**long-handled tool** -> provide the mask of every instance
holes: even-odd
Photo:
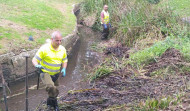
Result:
[[[25,100],[26,98],[26,105],[25,109],[26,107],[25,111],[28,111],[28,61],[29,55],[25,55],[26,61],[26,75],[25,82],[26,90],[25,88],[26,95]]]
[[[39,89],[40,79],[40,73],[42,73],[42,70],[41,69],[37,69],[36,72],[38,76],[37,81],[37,91]]]
[[[10,92],[10,90],[6,84],[2,71],[3,70],[0,71],[0,72],[2,80],[3,94],[5,106],[6,111],[8,111],[7,99],[6,90],[6,85],[9,90]],[[0,69],[3,69],[1,67],[1,66],[0,64]]]

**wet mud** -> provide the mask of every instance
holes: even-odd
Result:
[[[59,99],[60,109],[63,111],[100,111],[105,109],[112,105],[135,104],[141,101],[145,101],[148,98],[154,98],[158,99],[163,97],[174,96],[174,94],[177,94],[181,92],[188,92],[188,86],[190,78],[190,75],[167,75],[163,78],[159,78],[144,76],[135,76],[132,72],[128,70],[129,66],[123,69],[124,70],[114,72],[108,76],[99,79],[90,83],[91,85],[88,89],[74,90],[69,92],[66,96],[62,97]],[[150,65],[145,68],[149,68],[148,72],[151,73],[150,72],[165,66],[177,63],[183,61],[182,56],[178,50],[172,48],[165,51],[165,52],[160,58],[158,62],[153,63],[149,64]],[[187,100],[183,100],[184,104],[190,103],[190,101]],[[110,48],[113,53],[117,53],[114,48]],[[174,109],[179,109],[181,110],[178,106]],[[116,50],[120,49],[117,46]]]
[[[137,102],[144,100],[146,100],[148,97],[153,98],[158,98],[165,95],[166,96],[174,94],[186,88],[186,82],[189,81],[190,77],[185,78],[181,76],[177,77],[169,77],[164,80],[160,80],[148,79],[138,77],[132,78],[130,77],[126,78],[122,78],[122,76],[110,75],[111,76],[102,79],[98,81],[94,84],[94,86],[89,89],[77,90],[60,99],[60,109],[64,111],[74,111],[72,110],[81,111],[87,111],[102,110],[110,106],[115,105],[119,105],[132,103]]]
[[[144,68],[148,70],[146,74],[144,75],[150,76],[150,73],[162,68],[165,68],[170,66],[175,68],[176,72],[177,71],[179,70],[178,65],[182,65],[180,64],[186,62],[184,61],[182,56],[180,52],[177,50],[173,48],[168,48],[170,49],[167,49],[157,61],[151,63],[147,66]]]
[[[125,47],[123,47],[119,45],[112,47],[107,47],[104,52],[106,56],[107,55],[111,55],[110,54],[117,56],[115,57],[121,57],[126,56],[126,58],[129,58],[129,54],[126,52],[131,48]]]

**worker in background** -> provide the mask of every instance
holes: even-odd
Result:
[[[42,72],[40,75],[42,81],[46,86],[46,90],[48,94],[49,97],[47,99],[47,108],[50,109],[54,108],[55,111],[59,111],[59,109],[57,101],[57,97],[59,93],[59,91],[56,86],[58,86],[58,79],[60,71],[60,69],[62,66],[61,73],[63,77],[66,76],[66,69],[68,60],[67,59],[67,55],[66,50],[61,44],[62,40],[62,36],[60,32],[56,31],[54,33],[53,31],[51,38],[51,42],[49,43],[47,43],[40,47],[36,54],[32,60],[33,65],[37,68],[42,70]]]
[[[101,39],[103,40],[108,38],[109,33],[109,29],[111,26],[110,21],[109,23],[109,18],[108,5],[104,5],[103,10],[101,13],[101,23],[103,27],[102,38]]]

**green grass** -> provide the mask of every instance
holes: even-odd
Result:
[[[49,38],[49,37],[50,36],[44,33],[42,37],[38,38],[37,38],[36,42],[38,43],[36,44],[43,44],[47,41],[45,40]]]
[[[11,39],[9,40],[14,39],[20,39],[21,37],[16,31],[11,29],[7,28],[0,27],[0,40],[2,40],[4,38]]]
[[[73,1],[69,0],[58,0],[52,1],[54,0],[49,0],[50,4],[54,4],[55,2],[59,4],[63,3],[65,4],[69,4],[65,7],[67,7],[64,11],[66,12],[64,13],[63,14],[63,19],[64,23],[62,25],[63,29],[62,27],[60,30],[61,31],[63,36],[65,36],[73,32],[74,27],[75,29],[76,23],[76,18],[74,14],[72,12],[73,7],[71,6],[74,4],[80,3],[82,0],[71,0]]]
[[[190,16],[190,0],[168,0],[168,4],[175,12],[181,16]]]
[[[156,111],[160,109],[164,109],[168,108],[171,102],[172,102],[172,99],[169,95],[169,97],[161,99],[162,100],[153,99],[155,98],[151,99],[149,97],[146,101],[144,106],[140,106],[142,107],[136,109],[136,111]]]
[[[130,55],[130,58],[129,63],[137,66],[147,65],[149,63],[153,61],[156,61],[156,58],[160,57],[168,48],[175,48],[179,50],[183,55],[186,60],[186,61],[190,61],[190,57],[189,53],[190,47],[190,38],[186,37],[180,37],[168,36],[164,41],[160,41],[155,43],[155,44],[150,47],[137,52]]]
[[[149,98],[145,101],[145,102],[138,105],[134,107],[133,106],[133,110],[138,111],[155,111],[164,110],[168,108],[170,106],[175,106],[180,103],[181,103],[182,99],[182,97],[185,95],[182,93],[178,93],[180,94],[174,94],[174,95],[172,98],[171,96],[165,97],[159,99],[151,98],[153,99]]]
[[[3,24],[3,27],[0,27],[0,42],[4,43],[0,45],[5,48],[5,49],[3,49],[8,51],[10,49],[6,49],[7,43],[8,45],[8,41],[2,41],[5,39],[10,39],[17,38],[13,44],[12,48],[13,46],[18,44],[22,41],[23,48],[29,48],[23,46],[28,46],[32,48],[35,48],[44,43],[46,38],[50,38],[51,35],[44,34],[44,33],[48,33],[54,31],[52,30],[57,30],[61,31],[62,35],[65,36],[72,33],[76,25],[76,18],[74,14],[72,12],[73,7],[72,5],[80,2],[82,0],[28,0],[0,0],[0,7],[1,19],[10,22],[8,25],[12,25],[12,27],[7,28],[7,26]],[[31,35],[35,38],[33,42],[29,41],[27,37]],[[24,28],[22,32],[22,30],[17,30],[17,28]],[[3,53],[3,50],[1,50],[0,49],[0,53]]]
[[[90,81],[94,81],[95,80],[109,75],[109,73],[110,75],[112,71],[113,73],[114,67],[114,66],[109,65],[111,64],[116,61],[111,61],[113,60],[109,58],[105,58],[104,62],[103,62],[99,65],[92,69],[94,70],[91,72],[91,75],[90,73],[88,79],[89,77]]]
[[[72,4],[76,4],[82,2],[84,0],[46,0],[49,2],[56,2],[61,3]]]
[[[146,48],[141,47],[142,50],[138,50],[134,53],[130,54],[130,58],[125,62],[137,67],[142,67],[154,61],[159,57],[169,48],[175,48],[179,50],[187,61],[190,61],[190,57],[188,53],[190,45],[189,37],[190,39],[189,27],[184,24],[180,23],[179,19],[180,19],[177,13],[173,13],[171,9],[160,5],[150,4],[141,0],[129,1],[131,0],[123,0],[117,1],[113,0],[105,1],[98,1],[86,0],[82,5],[82,12],[88,14],[85,16],[96,13],[97,20],[93,27],[100,27],[100,13],[102,10],[103,4],[108,4],[112,26],[117,28],[116,32],[114,36],[118,42],[124,44],[128,47],[136,45],[136,41],[146,38],[153,38],[159,41],[154,44]]]
[[[27,37],[31,36],[35,36],[36,34],[36,32],[31,32],[33,31],[25,33],[23,34]]]
[[[107,3],[109,7],[110,17],[110,21],[113,27],[114,27],[118,28],[113,36],[121,43],[132,47],[138,39],[142,39],[152,34],[152,37],[157,37],[158,33],[158,32],[162,31],[171,32],[172,28],[177,24],[178,24],[178,16],[174,14],[168,9],[163,8],[163,9],[159,7],[159,8],[155,7],[155,4],[148,4],[150,3],[143,1],[145,0],[136,0],[132,1],[128,0],[122,0],[118,1],[112,0],[108,0]],[[97,21],[96,22],[93,26],[94,29],[101,30],[100,19],[100,14],[106,1],[97,1],[85,0],[84,4],[82,4],[82,12],[88,13],[86,14],[88,15],[94,13],[96,13],[96,17]],[[122,9],[119,7],[123,7]]]
[[[103,65],[103,66],[96,67],[98,68],[94,70],[96,71],[91,75],[91,81],[93,81],[99,78],[101,78],[109,75],[113,70],[111,67]]]
[[[7,19],[20,24],[25,25],[29,27],[34,28],[41,30],[52,29],[61,29],[63,33],[63,35],[66,35],[72,32],[76,24],[76,18],[72,13],[72,4],[80,2],[76,0],[71,1],[67,0],[66,1],[58,0],[54,1],[50,0],[47,1],[43,0],[38,1],[34,0],[1,0],[0,3],[1,8],[0,11],[2,15],[3,19]],[[62,13],[57,9],[55,8],[57,7],[51,4],[57,4],[59,3],[65,4],[67,5],[63,5],[65,12],[66,13]]]
[[[65,27],[61,29],[63,36],[65,36],[70,33],[72,33],[72,32],[76,26],[76,21],[75,23],[76,19],[75,15],[71,13],[71,11],[73,7],[68,7],[66,11],[67,15],[65,15],[63,21],[64,19],[64,22],[63,27]]]
[[[46,4],[44,1],[27,0],[4,0],[0,2],[0,3],[4,5],[3,9],[4,11],[3,13],[2,11],[3,18],[10,20],[14,22],[21,23],[30,27],[42,30],[57,28],[61,28],[63,23],[63,17],[62,13],[54,8],[47,5]]]

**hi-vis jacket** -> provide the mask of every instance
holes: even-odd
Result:
[[[104,10],[101,12],[104,13],[104,23],[107,24],[109,23],[109,14],[107,10],[107,12]],[[101,24],[103,24],[102,21]]]
[[[55,50],[52,46],[51,43],[48,43],[44,45],[39,49],[34,57],[38,62],[39,63],[45,68],[41,70],[43,71],[43,72],[51,74],[49,75],[54,75],[60,72],[61,64],[66,62],[68,61],[67,56],[66,49],[62,46],[60,45],[58,49],[59,50]]]

